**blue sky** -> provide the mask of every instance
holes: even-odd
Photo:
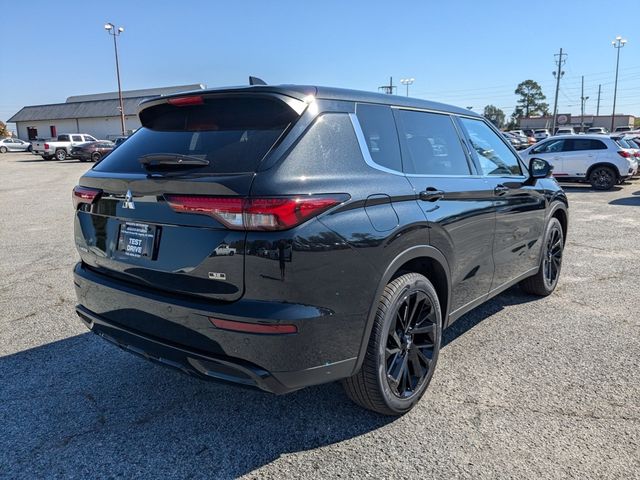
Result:
[[[554,55],[562,46],[568,55],[559,101],[559,112],[580,113],[580,76],[585,75],[586,113],[595,112],[598,84],[602,84],[601,113],[611,112],[616,52],[610,41],[618,34],[629,40],[622,52],[617,112],[640,115],[640,19],[637,0],[616,0],[615,6],[600,1],[578,0],[524,2],[488,0],[407,1],[400,3],[326,0],[322,2],[286,1],[207,1],[157,2],[145,1],[39,1],[21,2],[2,0],[0,11],[11,11],[15,21],[3,21],[0,31],[5,60],[0,67],[0,120],[4,121],[25,105],[64,102],[67,96],[116,90],[112,42],[102,27],[107,20],[126,28],[119,41],[123,90],[204,82],[208,87],[245,84],[249,74],[260,76],[270,83],[309,83],[375,91],[393,75],[395,84],[403,77],[415,77],[410,95],[466,107],[472,105],[477,112],[490,102],[511,114],[516,99],[512,92],[520,81],[530,78],[540,82],[551,106],[554,92]]]

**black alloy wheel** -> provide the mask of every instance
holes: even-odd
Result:
[[[552,228],[547,239],[543,261],[543,272],[545,283],[548,289],[553,290],[557,284],[562,264],[563,244],[562,232],[560,228]]]
[[[615,173],[612,169],[608,167],[603,166],[601,167],[597,167],[591,172],[589,176],[589,180],[593,188],[597,190],[609,190],[615,185],[616,181],[616,177]]]
[[[434,373],[440,348],[442,331],[442,315],[437,293],[430,281],[423,275],[416,273],[407,273],[399,276],[387,284],[378,304],[367,348],[361,368],[356,374],[342,382],[346,392],[350,399],[364,408],[386,415],[401,415],[409,411],[420,399],[426,390]]]
[[[542,248],[540,265],[538,271],[533,275],[521,281],[520,285],[523,290],[528,293],[541,296],[547,296],[551,294],[557,286],[561,270],[562,264],[564,244],[564,235],[562,227],[558,219],[552,216],[547,226]]]
[[[391,391],[400,398],[410,398],[415,392],[419,391],[422,385],[430,375],[432,369],[435,365],[434,356],[437,329],[436,324],[436,313],[426,293],[420,290],[414,290],[406,293],[397,309],[395,316],[388,331],[385,352],[386,376]]]

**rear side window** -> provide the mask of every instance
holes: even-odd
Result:
[[[405,172],[411,174],[442,175],[469,175],[471,171],[459,137],[451,119],[449,115],[405,110],[398,110],[397,115],[404,167]]]
[[[564,151],[573,151],[596,150],[603,150],[607,148],[603,141],[591,139],[572,139],[566,141],[566,145]]]
[[[477,154],[481,169],[484,175],[499,176],[522,175],[522,169],[517,156],[509,149],[504,140],[491,129],[484,121],[467,118],[459,118],[462,124],[466,130],[470,143]]]
[[[398,137],[392,111],[388,106],[364,104],[357,104],[356,114],[364,135],[366,143],[372,159],[376,164],[398,172],[402,171],[402,167]]]
[[[70,141],[69,136],[70,135],[59,135],[57,139],[59,141]]]
[[[176,106],[165,103],[147,108],[139,114],[143,126],[93,169],[99,171],[121,173],[146,173],[139,161],[141,156],[153,154],[176,154],[209,160],[208,166],[194,169],[194,173],[242,173],[255,171],[260,161],[290,125],[297,120],[298,114],[282,101],[272,97],[237,96],[205,99],[201,105]]]

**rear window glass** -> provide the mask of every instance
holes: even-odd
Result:
[[[193,169],[193,173],[238,173],[255,171],[260,161],[282,134],[298,117],[292,109],[278,99],[267,97],[229,97],[223,98],[206,99],[202,105],[178,106],[162,104],[142,110],[140,117],[143,127],[93,168],[98,171],[121,173],[146,173],[145,169],[139,162],[140,157],[153,154],[165,154],[182,155],[209,160],[209,165]]]

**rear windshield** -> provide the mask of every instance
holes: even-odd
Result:
[[[153,154],[177,154],[209,160],[208,166],[196,168],[193,173],[239,173],[255,171],[260,161],[283,133],[299,116],[281,100],[270,97],[228,97],[207,99],[201,105],[175,106],[164,103],[141,111],[140,117],[143,127],[114,150],[101,162],[93,168],[97,171],[120,173],[146,173],[145,169],[139,162],[140,157]]]

